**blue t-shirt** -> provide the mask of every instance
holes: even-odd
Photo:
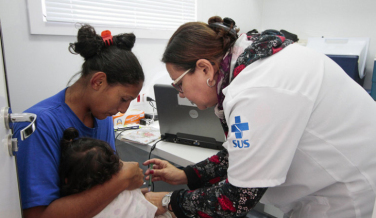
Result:
[[[25,113],[33,113],[37,115],[35,132],[28,138],[23,141],[20,138],[20,130],[29,124],[27,123],[16,123],[14,126],[14,135],[18,138],[19,148],[17,155],[17,161],[19,181],[21,194],[22,208],[25,209],[38,206],[46,206],[60,197],[60,182],[59,177],[60,151],[60,141],[62,138],[64,130],[70,127],[74,127],[79,131],[80,137],[89,137],[99,139],[108,142],[115,151],[115,142],[112,116],[102,120],[94,119],[94,128],[89,128],[79,119],[65,102],[65,89],[55,95],[38,103],[25,111]]]

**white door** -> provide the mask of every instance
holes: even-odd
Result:
[[[15,157],[10,155],[8,148],[8,142],[7,144],[8,135],[12,133],[11,130],[5,128],[4,115],[0,113],[0,138],[1,136],[0,145],[1,143],[0,150],[0,218],[16,218],[21,217],[21,212],[19,192],[18,185],[17,173],[16,168]],[[8,101],[3,58],[2,46],[0,46],[0,108],[8,107]],[[2,41],[1,32],[1,22],[0,25],[0,42]]]

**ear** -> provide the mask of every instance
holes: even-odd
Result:
[[[103,72],[97,72],[95,73],[94,73],[90,80],[90,86],[95,90],[99,90],[102,86],[103,88],[106,83],[107,85],[107,77],[105,73]]]
[[[201,71],[203,71],[206,76],[212,80],[214,79],[216,73],[217,73],[214,67],[210,61],[206,59],[199,59],[196,63],[196,68],[200,70]]]

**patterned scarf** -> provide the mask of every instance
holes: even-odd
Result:
[[[225,97],[222,90],[228,86],[244,68],[258,60],[264,58],[268,57],[278,52],[287,46],[293,43],[293,41],[285,38],[281,32],[274,30],[267,30],[259,34],[248,36],[248,40],[254,41],[253,43],[245,49],[243,53],[238,57],[233,70],[232,74],[230,76],[231,51],[228,52],[227,56],[222,60],[217,89],[218,97],[218,103],[215,109],[216,115],[220,118],[222,126],[227,137],[228,130],[228,126],[225,119],[223,109],[223,102]]]

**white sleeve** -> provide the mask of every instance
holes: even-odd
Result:
[[[157,212],[157,207],[148,201],[142,193],[140,189],[136,189],[129,191],[130,190],[125,190],[122,192],[109,204],[98,214],[92,218],[113,217],[133,217],[131,218],[138,217],[155,217],[155,213]]]
[[[228,178],[230,183],[239,187],[271,187],[279,185],[284,182],[298,144],[310,117],[313,105],[313,101],[307,97],[299,93],[285,90],[267,87],[259,87],[257,88],[250,88],[237,93],[233,93],[227,92],[225,102],[224,100],[225,115],[229,129],[227,141],[223,144],[229,153],[229,159]]]

